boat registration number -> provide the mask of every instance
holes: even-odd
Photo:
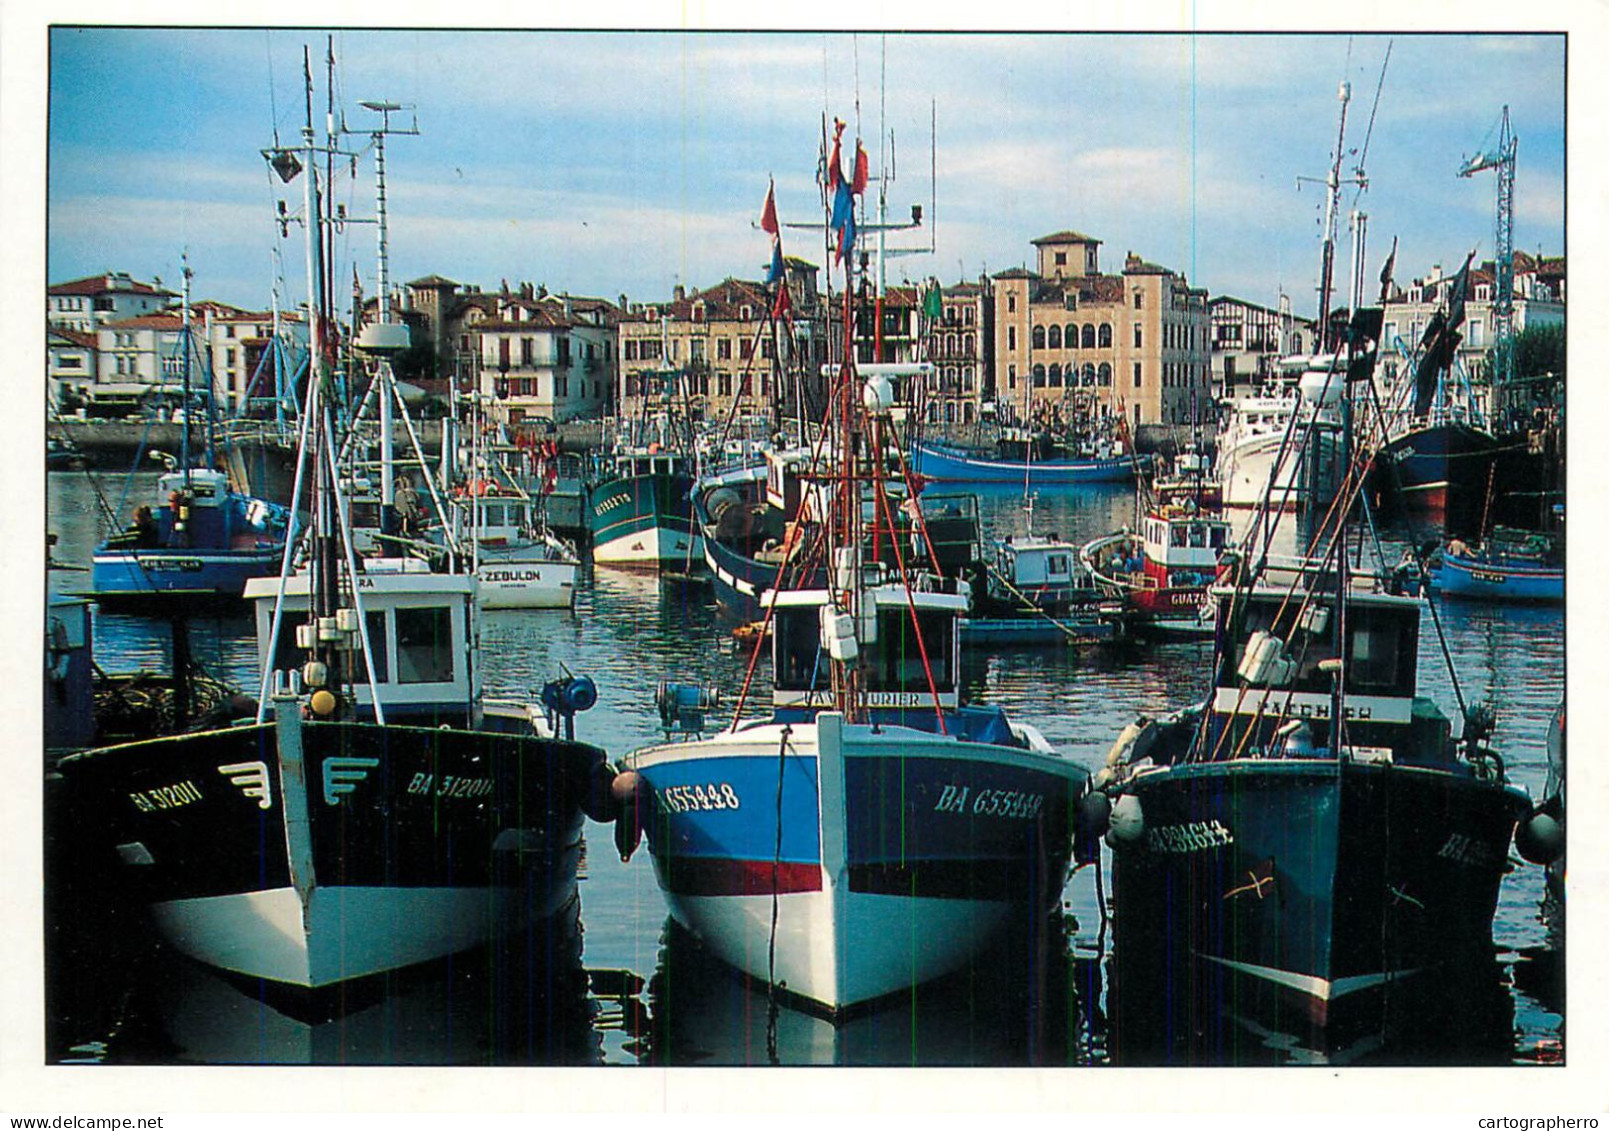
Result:
[[[127,794],[137,811],[150,812],[177,808],[202,800],[202,795],[198,787],[191,781],[186,780],[170,785],[157,787]]]
[[[658,797],[667,810],[674,813],[693,811],[732,809],[740,809],[740,798],[728,782],[670,786],[659,791]]]
[[[1469,572],[1472,579],[1489,584],[1495,584],[1499,585],[1505,583],[1507,577],[1501,574],[1471,569]]]

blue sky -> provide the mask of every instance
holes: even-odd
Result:
[[[646,299],[761,271],[768,245],[753,225],[772,176],[783,222],[820,219],[814,169],[824,109],[863,135],[875,172],[885,164],[878,138],[891,128],[897,161],[889,214],[902,218],[917,201],[934,217],[935,253],[890,260],[889,281],[935,274],[948,282],[1031,262],[1032,238],[1070,227],[1103,240],[1102,268],[1118,270],[1127,251],[1184,272],[1196,286],[1271,304],[1282,290],[1302,315],[1315,308],[1323,191],[1296,178],[1323,176],[1335,145],[1340,80],[1352,81],[1346,148],[1367,150],[1370,261],[1375,271],[1397,236],[1399,279],[1493,250],[1495,176],[1456,177],[1464,156],[1491,144],[1505,102],[1519,140],[1514,246],[1558,255],[1565,242],[1565,41],[1563,35],[1335,34],[908,34],[400,31],[336,31],[337,98],[354,128],[375,120],[356,103],[376,97],[416,105],[420,134],[388,143],[393,279],[436,273],[487,288],[524,280],[579,294]],[[299,209],[301,191],[272,185],[258,149],[300,133],[302,46],[311,47],[322,128],[324,32],[287,29],[60,28],[50,34],[47,255],[51,282],[116,268],[174,283],[187,249],[200,296],[265,308],[276,269],[292,302],[303,294],[300,235],[280,243],[270,217],[278,192]],[[369,291],[374,285],[373,227],[349,227],[338,278],[349,281],[354,260]],[[365,155],[355,184],[344,178],[335,193],[354,216],[373,215],[373,165]],[[786,232],[786,251],[824,264],[819,235]],[[937,117],[937,155],[930,155],[930,115]],[[1370,128],[1388,42],[1392,52]]]

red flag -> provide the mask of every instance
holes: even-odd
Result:
[[[834,118],[834,136],[831,154],[828,162],[827,177],[827,184],[829,191],[835,190],[842,180],[841,165],[841,136],[845,126],[844,121]]]
[[[760,221],[761,229],[774,236],[779,235],[779,228],[774,199],[774,184],[768,188],[768,193],[764,204]]]
[[[787,315],[791,309],[791,300],[789,290],[786,283],[779,285],[773,311],[774,318],[781,318]]]
[[[856,148],[855,168],[851,191],[858,196],[863,193],[869,181],[869,158],[857,139]]]

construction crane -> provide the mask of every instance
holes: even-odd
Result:
[[[1470,177],[1479,171],[1494,170],[1497,177],[1495,236],[1495,293],[1493,307],[1493,341],[1491,370],[1493,385],[1493,409],[1497,408],[1501,390],[1510,388],[1514,376],[1513,315],[1513,206],[1515,163],[1517,143],[1510,126],[1509,109],[1506,104],[1502,111],[1496,146],[1466,159],[1459,170],[1459,177]]]

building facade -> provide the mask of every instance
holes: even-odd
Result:
[[[940,288],[940,315],[936,324],[928,328],[925,359],[935,366],[927,388],[919,394],[918,406],[927,423],[974,424],[980,417],[981,404],[994,398],[994,384],[992,344],[993,317],[992,290],[987,276],[976,283],[963,282]]]
[[[1034,239],[1038,271],[1014,268],[993,275],[993,358],[995,411],[1004,421],[1042,419],[1074,413],[1121,417],[1136,429],[1145,426],[1187,426],[1210,400],[1210,324],[1205,291],[1190,287],[1182,274],[1127,254],[1121,274],[1104,274],[1099,267],[1099,240],[1072,230]]]
[[[831,357],[825,308],[816,286],[816,266],[792,257],[784,261],[790,308],[783,319],[767,318],[775,299],[761,283],[731,278],[692,293],[679,286],[668,303],[633,303],[617,322],[621,381],[613,412],[625,420],[650,416],[663,409],[667,374],[676,374],[673,395],[685,402],[674,406],[694,419],[721,421],[733,417],[753,419],[769,427],[796,413],[802,398],[807,413],[824,405],[824,381],[819,372]]]
[[[1447,305],[1455,275],[1447,275],[1438,264],[1423,277],[1395,289],[1385,305],[1379,378],[1385,386],[1392,387],[1402,374],[1411,372],[1411,360],[1432,316]],[[1489,262],[1471,270],[1456,368],[1467,378],[1471,400],[1488,417],[1502,414],[1508,406],[1497,402],[1492,385],[1496,323],[1494,314],[1496,289],[1494,265]],[[1511,327],[1514,336],[1534,327],[1563,326],[1565,322],[1564,284],[1565,268],[1563,257],[1543,258],[1515,252]]]
[[[138,282],[125,272],[109,272],[100,275],[47,286],[47,325],[52,328],[92,333],[103,323],[125,320],[162,310],[179,295],[162,287],[158,279],[152,284]]]
[[[469,361],[480,392],[490,398],[494,420],[514,426],[527,421],[549,421],[555,424],[599,417],[614,395],[616,369],[614,331],[617,309],[605,300],[539,293],[528,283],[492,296],[474,292],[464,296],[446,323]]]
[[[1282,295],[1275,309],[1230,296],[1214,297],[1209,304],[1211,327],[1211,362],[1213,393],[1218,399],[1233,398],[1273,379],[1276,359],[1306,352],[1314,343],[1314,321],[1293,316],[1288,297]]]

